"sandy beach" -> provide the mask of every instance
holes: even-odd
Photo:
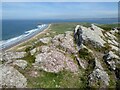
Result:
[[[4,51],[9,51],[14,50],[19,46],[27,42],[29,42],[29,41],[34,39],[38,37],[39,35],[44,34],[47,32],[48,32],[49,28],[50,28],[51,24],[49,24],[48,27],[37,34],[30,38],[25,40],[26,41],[24,41],[17,43]]]

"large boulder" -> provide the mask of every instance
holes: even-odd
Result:
[[[50,37],[47,37],[39,39],[39,41],[45,44],[49,44],[47,43],[51,42],[52,38]]]
[[[19,58],[23,58],[24,57],[26,52],[3,52],[2,57],[3,62],[4,61],[8,61],[9,62],[11,60]]]
[[[37,55],[36,56],[35,63],[35,67],[42,69],[48,72],[52,72],[56,73],[60,71],[61,71],[66,68],[68,71],[68,69],[72,72],[76,72],[78,69],[77,65],[73,62],[73,59],[67,57],[62,53],[56,50],[51,50],[48,52],[41,53]]]
[[[109,86],[109,80],[110,82],[108,74],[106,73],[101,65],[101,64],[96,58],[95,60],[95,67],[93,71],[89,76],[89,85],[93,87],[101,87],[102,88],[103,87],[104,88],[108,86]]]
[[[53,45],[57,46],[64,50],[65,51],[67,51],[69,53],[76,53],[77,52],[75,48],[74,39],[72,34],[74,33],[71,31],[66,31],[65,34],[60,34],[55,36],[52,40]]]
[[[23,69],[25,69],[27,66],[27,61],[23,60],[15,60],[13,63],[13,65],[16,65]]]
[[[104,30],[100,28],[93,24],[92,24],[91,28],[84,27],[79,25],[80,26],[76,25],[78,26],[75,26],[80,28],[82,33],[82,37],[84,41],[85,43],[85,41],[89,41],[93,44],[95,45],[93,46],[103,47],[106,42],[102,39],[105,38],[102,32]],[[80,32],[80,34],[81,34],[81,33]]]
[[[35,48],[30,51],[31,55],[34,55],[36,53],[37,49]]]
[[[118,57],[115,53],[114,55],[114,52],[110,51],[108,53],[103,56],[104,61],[105,59],[106,64],[108,64],[112,70],[116,70],[116,61],[119,60],[120,60],[119,55]]]
[[[64,34],[60,34],[53,37],[55,38],[52,39],[52,43],[56,46],[58,46],[62,41],[63,38],[64,40]]]
[[[25,88],[27,84],[27,80],[22,74],[12,67],[10,66],[4,65],[0,65],[0,87],[15,88],[13,87],[20,88]]]
[[[41,47],[41,52],[47,52],[51,49],[50,48],[49,46],[41,46],[40,49]]]

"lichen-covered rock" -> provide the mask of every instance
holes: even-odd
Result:
[[[63,70],[65,68],[69,69],[71,72],[76,72],[77,70],[77,66],[73,61],[73,60],[66,57],[65,56],[64,54],[58,51],[54,50],[51,50],[48,52],[41,53],[36,56],[35,63],[35,67],[37,65],[39,68],[44,70],[48,72],[55,72],[56,73]]]
[[[4,61],[9,61],[15,59],[24,57],[26,52],[3,52],[2,56],[3,54],[2,59]]]
[[[108,74],[106,73],[101,65],[101,64],[96,58],[95,60],[95,68],[91,74],[89,76],[89,85],[93,87],[101,87],[102,88],[103,87],[104,88],[108,86],[109,86],[109,80],[110,82]]]
[[[13,63],[13,65],[16,65],[23,69],[25,69],[27,66],[27,62],[24,60],[15,60]]]
[[[46,38],[42,38],[38,40],[45,44],[49,44],[47,43],[51,42],[52,38],[50,37],[44,37]]]
[[[119,56],[117,56],[114,52],[110,51],[108,53],[104,55],[105,59],[107,60],[116,59],[120,59]]]
[[[64,48],[64,51],[67,51],[69,53],[76,53],[77,52],[75,48],[74,39],[72,34],[74,33],[71,31],[66,31],[65,34],[61,34],[57,35],[52,39],[52,43],[56,46],[60,46],[63,50]]]
[[[35,48],[30,51],[31,55],[34,55],[36,53],[37,49]]]
[[[74,63],[72,58],[68,57],[66,57],[66,68],[65,69],[75,73],[78,71],[78,67],[77,64]]]
[[[106,63],[110,66],[111,69],[115,70],[116,69],[116,60],[120,60],[119,56],[118,56],[111,51],[110,51],[106,54],[103,57],[104,60],[105,60]],[[115,59],[117,59],[115,60]]]
[[[52,43],[56,46],[57,46],[61,43],[63,38],[64,38],[64,34],[58,34],[60,35],[56,35],[52,40]]]
[[[76,53],[76,49],[75,48],[73,36],[70,35],[70,34],[66,34],[64,38],[60,44],[61,47],[65,49],[64,50],[69,52],[70,53]],[[70,33],[70,31],[68,32]],[[66,33],[67,33],[67,32],[66,31]]]
[[[116,36],[115,36],[109,32],[106,32],[107,35],[109,39],[113,40],[115,40],[113,39],[118,40]]]
[[[47,52],[51,49],[50,48],[49,46],[41,46],[41,52]]]
[[[88,68],[87,67],[87,62],[86,61],[79,58],[78,55],[75,55],[76,59],[78,63],[78,65],[79,65],[84,69]]]
[[[105,38],[102,32],[104,30],[98,27],[93,24],[92,25],[92,29],[90,28],[85,27],[81,26],[80,27],[82,31],[82,37],[84,41],[91,41],[94,45],[99,47],[103,47],[106,42],[101,38]]]
[[[0,87],[4,87],[13,88],[13,87],[20,88],[25,88],[27,84],[27,80],[22,74],[12,67],[7,65],[0,65]]]
[[[117,53],[120,49],[119,47],[112,45],[110,45],[111,49],[117,51]]]

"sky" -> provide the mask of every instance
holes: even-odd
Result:
[[[116,2],[3,2],[2,5],[2,18],[5,19],[69,19],[86,18],[113,18],[118,16],[118,3]]]

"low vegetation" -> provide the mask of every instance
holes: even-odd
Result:
[[[119,26],[120,24],[98,24],[96,25],[103,29],[107,31],[109,31],[114,28]]]

